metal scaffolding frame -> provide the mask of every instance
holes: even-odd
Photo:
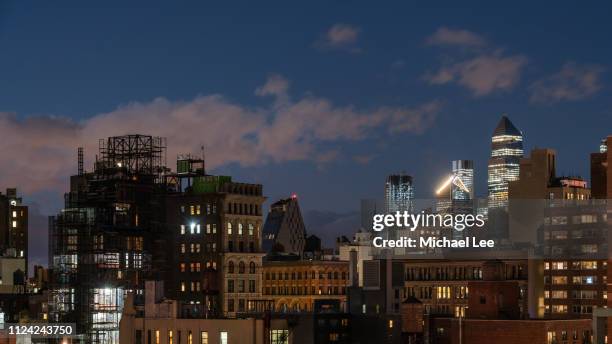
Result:
[[[157,278],[163,266],[151,264],[163,250],[152,247],[150,238],[162,236],[161,220],[157,216],[164,216],[158,210],[165,166],[165,139],[146,135],[125,135],[99,140],[99,155],[96,160],[93,172],[83,172],[82,161],[82,151],[78,150],[77,174],[71,177],[70,191],[65,195],[65,208],[50,220],[50,256],[52,267],[51,292],[51,321],[77,323],[79,333],[84,334],[88,343],[103,344],[118,344],[118,332],[124,292],[144,289],[144,278]]]

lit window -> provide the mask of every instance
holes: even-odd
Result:
[[[242,235],[243,233],[243,227],[242,223],[238,223],[238,235]]]
[[[174,344],[173,336],[173,332],[174,331],[170,330],[168,332],[168,344]]]
[[[223,331],[221,332],[220,333],[220,344],[228,344],[228,332]]]
[[[230,235],[232,234],[232,225],[229,221],[227,224],[227,234]]]
[[[210,343],[208,341],[208,332],[206,331],[202,331],[201,334],[201,344],[206,344]]]
[[[12,221],[12,227],[15,228],[17,227],[17,221]]]
[[[155,332],[155,344],[160,344],[160,332],[161,331],[157,330]]]
[[[183,235],[185,234],[185,225],[180,225],[180,234]]]
[[[15,211],[12,212],[12,217],[15,218],[17,217],[17,212]]]
[[[181,292],[185,292],[186,288],[185,286],[185,282],[181,282]]]
[[[388,322],[388,326],[390,329],[393,328],[393,320],[389,320]]]
[[[289,335],[288,330],[270,330],[270,340],[271,344],[288,344]]]

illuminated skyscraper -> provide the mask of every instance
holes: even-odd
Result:
[[[440,213],[472,213],[473,209],[474,189],[474,169],[472,160],[454,160],[452,163],[452,173],[436,191],[436,211]]]
[[[394,213],[398,211],[402,212],[405,211],[412,212],[413,208],[414,192],[413,180],[411,176],[404,174],[388,175],[385,186],[385,210],[389,213]]]
[[[456,181],[452,184],[451,192],[453,201],[470,201],[474,199],[474,165],[472,160],[454,160],[452,163],[452,172],[453,176]]]
[[[506,116],[503,115],[493,133],[492,140],[492,150],[488,165],[488,201],[489,209],[506,207],[508,202],[508,182],[519,179],[519,168],[520,160],[523,156],[523,137],[521,131],[518,130]]]

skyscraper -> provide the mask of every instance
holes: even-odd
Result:
[[[387,213],[394,213],[398,211],[402,212],[405,211],[411,212],[413,210],[414,190],[413,180],[411,176],[401,173],[402,174],[390,175],[387,178],[385,186],[385,209]]]
[[[488,204],[490,209],[499,208],[505,208],[508,203],[508,182],[519,179],[520,160],[523,155],[523,138],[522,134],[506,116],[502,116],[492,135],[491,154],[488,165]]]
[[[472,160],[454,160],[452,163],[452,173],[436,191],[436,211],[440,213],[473,213],[474,183],[474,169]]]
[[[474,199],[474,165],[472,160],[454,160],[452,163],[452,172],[456,182],[453,182],[451,189],[452,199],[456,201],[470,201]]]

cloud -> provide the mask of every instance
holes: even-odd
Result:
[[[480,47],[486,45],[486,40],[481,36],[468,30],[458,29],[451,29],[447,27],[441,27],[425,40],[428,45],[443,46],[452,46],[475,47]]]
[[[281,75],[276,74],[272,74],[264,85],[256,88],[255,94],[259,96],[267,96],[271,95],[276,96],[286,95],[289,88],[289,81]]]
[[[206,146],[207,168],[212,169],[229,164],[235,164],[245,167],[292,161],[311,161],[317,164],[333,161],[340,152],[339,147],[343,142],[361,140],[374,136],[382,131],[392,134],[412,133],[419,134],[431,126],[442,106],[440,102],[434,101],[414,107],[382,107],[370,109],[358,109],[353,106],[337,106],[327,99],[310,95],[289,101],[287,95],[289,82],[280,75],[272,75],[265,84],[254,91],[260,95],[269,95],[275,98],[271,105],[255,108],[233,102],[218,94],[200,96],[188,101],[171,101],[165,98],[158,98],[148,102],[135,102],[124,105],[111,112],[94,115],[84,121],[75,121],[64,117],[46,116],[22,118],[10,113],[0,113],[0,135],[4,143],[0,146],[0,158],[7,163],[0,171],[0,178],[5,185],[16,186],[26,194],[45,192],[65,193],[68,176],[76,173],[76,148],[82,146],[85,150],[85,167],[91,169],[93,156],[98,153],[98,138],[137,133],[166,137],[168,146],[167,156],[170,167],[176,154],[197,152],[202,145]],[[277,106],[280,97],[287,99],[283,106]]]
[[[315,44],[316,47],[322,50],[343,50],[355,53],[362,51],[357,45],[357,43],[361,30],[357,27],[347,24],[339,23],[332,26]]]
[[[436,85],[452,83],[456,83],[469,89],[476,97],[487,95],[499,90],[510,90],[519,82],[523,68],[527,63],[527,58],[522,55],[503,56],[499,51],[491,54],[482,54],[467,60],[443,66],[435,73],[425,75],[425,80],[431,84]]]
[[[602,66],[596,65],[588,65],[580,66],[573,62],[567,62],[562,67],[560,71],[554,74],[536,81],[530,85],[529,90],[531,94],[530,101],[537,103],[554,103],[562,101],[573,101],[585,99],[595,94],[602,88],[601,77],[605,70]]]
[[[467,48],[478,48],[464,51],[460,59],[444,63],[434,72],[427,73],[424,78],[429,84],[436,85],[455,83],[468,89],[477,97],[484,96],[499,91],[508,91],[519,83],[523,69],[528,62],[528,58],[520,54],[511,55],[505,54],[503,50],[492,46],[481,36],[468,30],[456,29],[450,29],[446,27],[440,27],[437,31],[426,39],[427,44],[434,46],[457,46]]]

